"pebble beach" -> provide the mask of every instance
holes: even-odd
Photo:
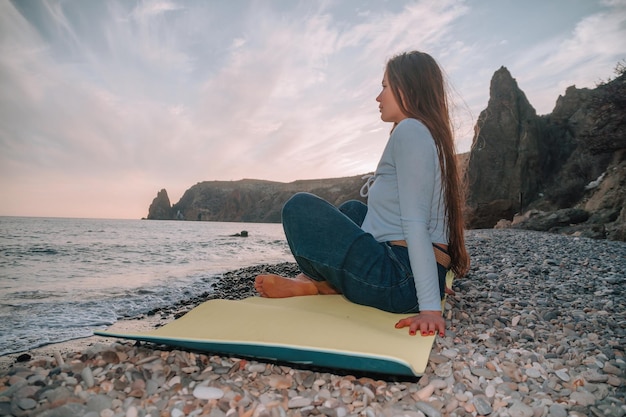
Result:
[[[411,379],[384,375],[352,374],[342,370],[319,369],[181,350],[151,344],[95,337],[0,357],[0,416],[170,417],[351,416],[383,417],[402,416],[508,416],[513,417],[626,416],[626,396],[626,243],[509,229],[467,231],[467,245],[473,262],[469,275],[453,282],[455,294],[447,297],[445,314],[448,326],[446,336],[436,338],[424,377]],[[157,310],[135,320],[122,320],[115,325],[139,330],[159,326],[176,319],[200,303],[211,298],[239,299],[254,295],[253,278],[262,271],[293,275],[298,271],[293,263],[260,265],[226,273],[212,290],[167,309]]]

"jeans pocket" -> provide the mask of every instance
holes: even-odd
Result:
[[[394,312],[402,314],[419,313],[419,307],[415,290],[414,278],[411,267],[407,248],[402,246],[395,246],[387,244],[387,249],[389,258],[394,267],[395,274],[393,289],[391,289],[390,297],[394,306]]]
[[[396,285],[401,286],[405,285],[408,280],[413,281],[413,276],[408,255],[408,248],[401,246],[394,246],[387,243],[387,253],[397,273]]]

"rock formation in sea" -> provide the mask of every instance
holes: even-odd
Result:
[[[152,220],[171,220],[175,217],[172,214],[172,209],[170,201],[166,190],[163,189],[158,192],[156,197],[153,200],[149,208],[147,219]]]

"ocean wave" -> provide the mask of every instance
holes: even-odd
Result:
[[[90,335],[94,328],[109,325],[121,318],[134,318],[207,292],[222,273],[242,267],[268,262],[281,262],[291,258],[281,225],[198,222],[153,222],[137,220],[54,219],[0,217],[0,222],[6,233],[0,237],[0,348],[0,355],[27,350],[42,345]],[[247,238],[231,236],[245,229],[250,233]]]

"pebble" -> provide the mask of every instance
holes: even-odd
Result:
[[[313,400],[310,398],[297,396],[289,400],[288,404],[288,408],[292,409],[293,408],[300,408],[307,407],[311,404]]]
[[[195,398],[207,400],[216,399],[221,399],[224,395],[224,391],[218,388],[211,387],[205,386],[197,386],[193,391],[193,395]]]
[[[31,398],[22,398],[17,401],[17,404],[20,409],[24,410],[28,410],[33,409],[37,406],[37,402]]]
[[[425,374],[421,379],[376,375],[353,375],[348,372],[225,357],[126,341],[92,347],[85,351],[41,357],[30,356],[0,371],[0,414],[24,417],[76,416],[81,417],[283,417],[294,416],[437,417],[441,416],[542,417],[626,417],[626,326],[625,297],[626,243],[613,242],[509,229],[467,231],[467,242],[473,264],[467,277],[454,281],[455,296],[447,296],[447,336],[436,338]],[[260,273],[297,274],[294,263],[248,267],[225,274],[208,294],[214,298],[240,299],[254,295],[253,280]],[[155,313],[174,318],[205,300],[207,296]]]
[[[515,400],[513,404],[508,410],[510,417],[532,417],[534,414],[534,410],[530,407],[519,400]]]
[[[253,372],[259,373],[263,373],[266,369],[266,365],[264,364],[252,364],[248,367],[248,371],[251,373],[255,373]]]
[[[442,414],[435,408],[429,404],[425,402],[421,401],[419,401],[415,403],[415,408],[425,414],[426,416],[431,417],[441,417]]]
[[[435,393],[435,388],[433,384],[428,384],[428,385],[416,392],[413,398],[417,400],[426,400],[433,395],[434,391]]]
[[[441,354],[442,355],[449,359],[455,359],[459,352],[457,351],[459,350],[454,349],[442,349]]]
[[[485,378],[491,379],[494,377],[494,373],[490,370],[485,368],[475,368],[473,367],[469,369],[471,369],[471,373],[476,376],[481,377],[481,376]]]
[[[481,415],[487,415],[491,414],[493,410],[492,409],[491,405],[488,401],[487,399],[482,396],[477,396],[473,398],[473,403],[478,414]]]
[[[558,378],[565,382],[566,382],[570,381],[570,377],[566,371],[562,369],[560,369],[555,372],[555,373]]]
[[[584,406],[589,406],[594,405],[596,401],[596,397],[591,393],[587,391],[576,391],[571,394],[569,398],[573,403]]]
[[[446,378],[452,375],[452,364],[451,362],[447,362],[441,364],[436,367],[435,372],[436,375],[443,378]]]
[[[541,375],[540,371],[534,368],[529,368],[525,370],[526,375],[531,378],[540,378],[541,376]]]
[[[548,416],[551,417],[567,417],[568,413],[564,406],[561,406],[563,405],[556,403],[554,403],[549,406]]]
[[[90,367],[86,366],[81,372],[81,376],[87,387],[88,388],[90,388],[94,386],[95,382],[95,380],[92,372]]]

